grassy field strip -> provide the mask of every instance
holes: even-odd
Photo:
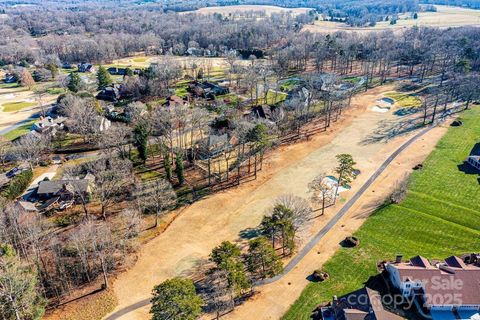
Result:
[[[425,162],[422,170],[412,173],[408,196],[400,205],[387,205],[377,210],[355,234],[360,240],[360,245],[355,249],[340,248],[335,254],[322,268],[330,274],[330,279],[322,283],[310,283],[282,319],[310,319],[311,313],[319,303],[331,300],[333,295],[342,295],[362,287],[369,278],[377,274],[376,265],[378,261],[389,259],[400,253],[408,258],[419,254],[431,259],[441,259],[453,254],[459,254],[480,251],[480,228],[479,224],[480,204],[479,174],[466,174],[458,169],[468,155],[480,136],[480,108],[466,111],[462,116],[463,126],[450,129],[437,145],[435,149]],[[319,266],[311,266],[313,270]]]
[[[36,103],[23,101],[18,101],[20,102],[10,102],[2,104],[3,110],[3,112],[12,112],[19,111],[25,108],[32,107],[36,105]]]
[[[33,119],[26,122],[20,126],[4,134],[3,136],[9,140],[14,140],[19,137],[31,131],[31,126],[32,128],[33,123],[37,121],[37,119]]]

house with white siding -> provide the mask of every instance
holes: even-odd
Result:
[[[385,262],[385,268],[392,283],[406,299],[413,299],[429,311],[433,320],[475,320],[480,320],[480,255],[469,255],[464,259],[454,256],[449,257],[442,261],[432,262],[421,256],[416,256],[407,261],[402,261],[401,255],[393,262]]]

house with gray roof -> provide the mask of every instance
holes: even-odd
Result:
[[[32,130],[34,130],[39,133],[54,133],[59,130],[63,130],[64,128],[64,122],[66,121],[66,117],[58,117],[54,118],[50,116],[47,116],[34,123],[32,126]]]
[[[91,181],[86,179],[80,179],[78,180],[61,180],[45,181],[41,181],[37,190],[37,194],[40,199],[44,200],[48,200],[59,196],[59,200],[75,200],[79,198],[88,196],[91,192]]]

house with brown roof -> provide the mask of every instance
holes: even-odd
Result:
[[[323,320],[401,320],[403,318],[385,309],[382,303],[382,298],[378,292],[367,287],[365,287],[354,292],[348,294],[339,298],[335,296],[330,306],[321,308],[321,315]]]
[[[413,257],[408,261],[403,261],[399,255],[395,261],[385,263],[385,269],[389,274],[390,279],[393,284],[406,299],[416,299],[416,301],[428,309],[433,320],[464,319],[480,319],[480,264],[478,260],[466,259],[462,259],[456,256],[447,257],[444,261],[431,262],[424,257],[420,256]]]

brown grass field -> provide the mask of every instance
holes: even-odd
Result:
[[[304,31],[317,32],[331,32],[340,31],[367,32],[387,30],[397,31],[414,26],[424,26],[445,28],[448,27],[473,26],[480,26],[480,10],[467,9],[463,8],[437,5],[437,12],[422,12],[418,13],[418,19],[413,19],[411,14],[406,14],[400,15],[396,25],[390,25],[388,21],[379,22],[375,27],[350,27],[344,23],[324,21],[316,21],[314,25],[308,25],[304,27]]]
[[[274,6],[260,5],[238,5],[234,6],[209,7],[201,8],[192,12],[204,14],[210,14],[219,13],[225,15],[245,12],[249,12],[256,11],[254,12],[263,11],[269,15],[275,13],[290,12],[296,15],[309,12],[310,8],[286,8]]]

